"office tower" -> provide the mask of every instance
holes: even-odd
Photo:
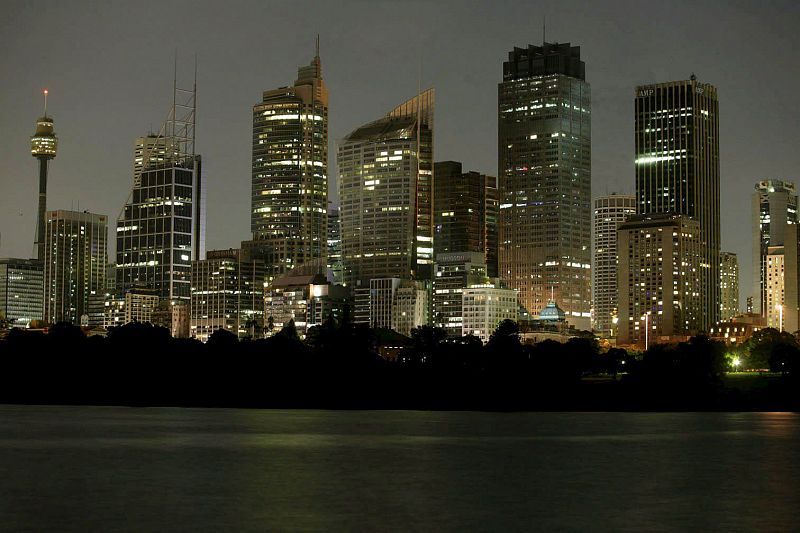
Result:
[[[258,241],[260,254],[268,263],[268,277],[272,279],[302,264],[317,260],[324,260],[327,251],[328,163],[328,91],[323,80],[318,41],[317,52],[311,64],[298,70],[298,77],[293,86],[265,91],[261,102],[253,107],[252,198],[251,227],[254,241]],[[273,254],[272,248],[281,248]]]
[[[719,142],[719,125],[717,91],[711,84],[699,83],[693,74],[690,79],[637,87],[635,99],[635,159],[637,210],[638,214],[661,213],[673,213],[689,216],[699,223],[702,254],[700,269],[702,311],[699,331],[706,331],[718,321],[719,308],[720,197]]]
[[[328,276],[334,284],[342,284],[343,280],[343,268],[341,252],[341,232],[339,220],[339,209],[333,209],[328,212],[327,259]]]
[[[485,255],[484,261],[489,269],[489,277],[497,277],[497,218],[498,212],[497,181],[495,177],[472,171],[464,173],[460,162],[445,161],[435,163],[434,168],[435,181],[434,186],[434,251],[436,256],[443,253],[461,253],[480,252]]]
[[[37,224],[37,229],[35,246],[36,250],[36,258],[41,261],[44,257],[46,214],[46,198],[49,161],[56,157],[58,139],[54,132],[54,123],[52,118],[47,116],[47,100],[48,90],[43,90],[44,98],[44,114],[37,121],[37,128],[31,139],[31,155],[39,160],[39,190]]]
[[[462,295],[463,299],[463,318],[462,335],[473,335],[479,337],[483,343],[487,342],[499,323],[507,319],[516,321],[518,317],[518,299],[517,292],[512,289],[501,288],[493,284],[484,284],[465,288]]]
[[[374,328],[391,329],[404,335],[408,336],[413,328],[429,324],[430,295],[429,281],[412,280],[397,278],[374,278],[369,280],[369,285],[357,287],[354,291],[354,322],[368,324]]]
[[[762,305],[763,310],[762,314],[767,320],[767,326],[777,329],[783,329],[783,320],[785,301],[785,261],[784,246],[769,246],[765,258],[765,270],[764,299]]]
[[[514,47],[503,66],[503,82],[499,84],[498,139],[500,200],[499,231],[499,277],[519,292],[520,303],[529,314],[536,315],[548,303],[552,289],[555,299],[566,312],[569,323],[581,329],[589,329],[591,320],[590,264],[591,260],[591,109],[590,85],[585,81],[585,64],[580,58],[580,47],[544,42],[543,46]]]
[[[28,327],[32,321],[42,320],[43,300],[43,278],[42,261],[34,259],[0,258],[0,322],[5,321],[6,327]]]
[[[465,288],[487,282],[487,267],[484,254],[480,252],[455,253],[441,253],[436,255],[435,272],[433,279],[433,324],[444,329],[449,336],[458,337],[462,335],[463,316],[462,311],[462,293]]]
[[[739,303],[739,272],[738,259],[736,254],[731,252],[720,252],[720,290],[721,294],[720,305],[720,321],[728,321],[740,314]]]
[[[603,336],[613,337],[612,331],[619,316],[617,307],[617,229],[630,216],[636,213],[636,196],[612,194],[595,199],[593,217],[594,229],[592,275],[593,281],[592,287],[594,320],[593,329]]]
[[[784,285],[783,322],[784,330],[794,334],[800,329],[800,285],[798,281],[800,277],[800,231],[798,231],[798,224],[787,224],[784,236],[784,276],[783,281]],[[753,276],[758,274],[754,271]]]
[[[238,249],[208,251],[206,259],[192,262],[191,278],[192,286],[190,310],[190,327],[191,335],[204,342],[218,329],[223,329],[242,337],[259,335],[264,324],[263,316],[264,278],[265,270],[263,262],[257,259],[252,259]]]
[[[87,212],[65,211],[47,211],[43,269],[44,287],[44,320],[50,323],[71,322],[76,325],[101,325],[106,282],[108,226],[106,216]]]
[[[153,288],[160,298],[168,302],[188,301],[190,297],[191,262],[205,257],[205,192],[200,155],[194,153],[196,84],[190,91],[173,86],[174,103],[157,137],[148,136],[142,144],[142,153],[135,156],[134,168],[138,167],[135,159],[141,158],[141,172],[133,176],[133,188],[117,220],[116,283],[118,292],[133,288]]]
[[[793,182],[778,180],[763,180],[756,184],[752,199],[753,254],[752,259],[753,272],[752,283],[752,293],[754,297],[754,312],[759,313],[763,316],[767,315],[768,308],[763,305],[766,299],[766,274],[768,249],[772,246],[784,246],[786,238],[787,225],[797,224],[798,196]]]
[[[341,322],[345,317],[349,318],[350,298],[349,290],[345,286],[331,284],[323,274],[312,274],[297,276],[283,276],[277,279],[265,289],[264,314],[266,316],[267,334],[276,334],[292,320],[301,339],[305,338],[310,328],[320,325],[330,318]]]
[[[706,312],[702,301],[700,265],[704,252],[700,236],[700,224],[695,220],[685,216],[666,213],[654,213],[647,215],[633,215],[619,227],[617,241],[618,258],[617,283],[619,294],[618,310],[619,316],[617,339],[619,343],[644,345],[684,338],[699,332],[702,322],[702,315]]]
[[[391,278],[429,280],[432,272],[433,252],[433,131],[434,89],[429,89],[397,107],[383,118],[359,127],[344,138],[338,148],[340,220],[345,285],[367,287],[370,279]]]

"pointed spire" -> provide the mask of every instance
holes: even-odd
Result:
[[[45,88],[43,91],[44,103],[44,109],[43,116],[46,117],[47,115],[47,103],[48,89]]]
[[[546,42],[546,15],[543,15],[543,46]]]
[[[320,53],[320,38],[319,34],[317,34],[316,41],[315,55],[315,59],[319,59]]]

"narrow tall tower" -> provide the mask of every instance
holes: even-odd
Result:
[[[57,146],[57,138],[54,132],[54,126],[53,119],[47,116],[47,99],[48,91],[46,88],[43,92],[44,98],[44,115],[38,119],[35,133],[31,138],[31,155],[39,160],[39,195],[37,221],[37,228],[35,244],[36,252],[36,259],[42,260],[44,257],[45,235],[46,195],[47,188],[48,162],[56,156]]]

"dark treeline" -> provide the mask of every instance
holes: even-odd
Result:
[[[107,337],[86,337],[79,327],[57,323],[47,334],[13,330],[0,343],[0,402],[9,403],[262,407],[530,410],[796,410],[800,405],[800,347],[793,336],[767,330],[754,338],[742,353],[731,354],[724,345],[699,336],[678,345],[654,345],[646,353],[633,355],[619,348],[601,352],[595,338],[574,338],[563,344],[550,340],[527,346],[521,343],[517,324],[509,320],[500,324],[485,347],[476,337],[446,338],[442,329],[427,327],[414,329],[410,343],[391,362],[378,355],[378,333],[367,326],[329,321],[310,330],[305,342],[300,340],[292,324],[268,339],[239,341],[234,334],[221,330],[214,333],[205,345],[194,339],[173,339],[166,329],[136,322],[110,330]],[[731,378],[731,357],[756,357],[775,372]]]

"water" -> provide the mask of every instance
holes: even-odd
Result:
[[[38,407],[0,406],[0,529],[12,531],[287,531],[481,531],[544,530],[551,531],[798,530],[800,526],[800,416],[791,414],[659,413],[540,413],[275,411],[97,407]]]

